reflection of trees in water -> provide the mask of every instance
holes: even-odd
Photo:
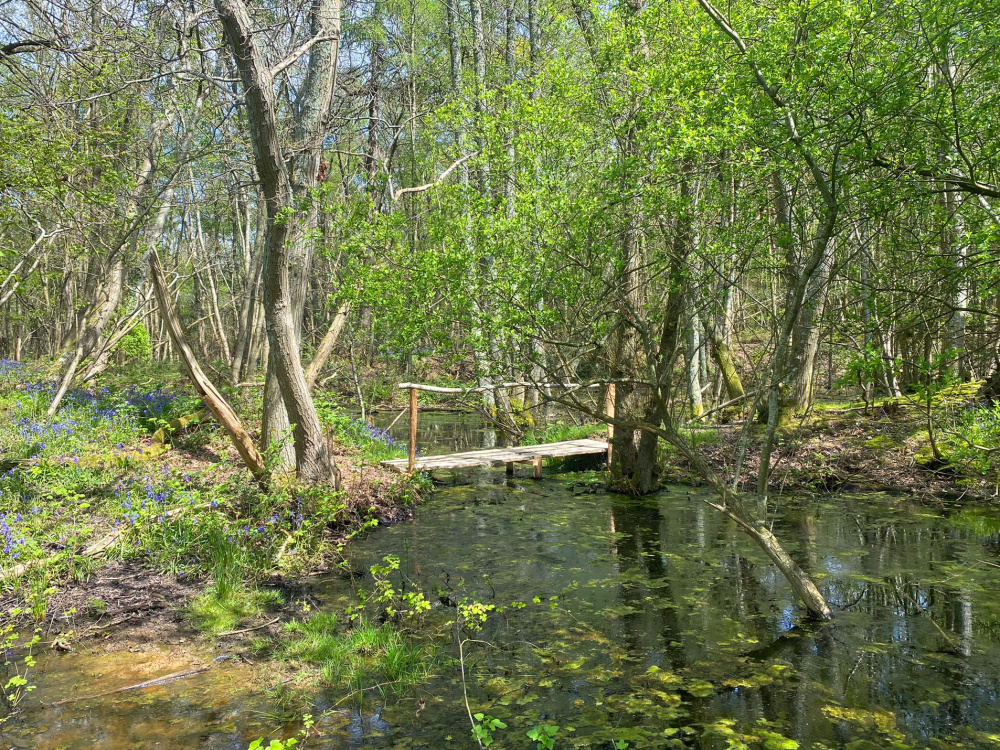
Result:
[[[627,646],[635,654],[644,650],[662,653],[666,664],[657,664],[666,668],[678,669],[685,665],[683,647],[669,645],[680,641],[680,629],[670,584],[659,585],[654,589],[647,585],[648,580],[660,581],[668,576],[661,546],[661,527],[665,521],[658,505],[644,504],[615,497],[610,508],[612,527],[617,536],[615,544],[616,563],[623,580],[620,588],[621,602],[632,610],[622,616]],[[645,600],[652,595],[656,605],[651,605]],[[643,644],[652,635],[654,642]]]
[[[841,514],[825,513],[819,535],[828,550],[863,550],[865,554],[847,556],[843,572],[826,583],[828,601],[841,611],[830,648],[839,654],[828,660],[822,684],[839,687],[844,705],[866,709],[882,708],[894,712],[907,732],[926,738],[948,734],[956,726],[970,725],[991,730],[998,682],[997,670],[986,662],[974,663],[977,647],[991,649],[997,640],[994,633],[976,635],[975,594],[957,577],[944,572],[980,554],[969,547],[980,542],[983,556],[988,554],[990,539],[977,541],[941,523],[916,522],[911,515],[886,518],[886,509],[863,505]],[[819,561],[811,551],[809,514],[798,508],[782,519],[783,534],[800,538],[799,562],[805,566]],[[862,623],[855,627],[842,625],[847,620]],[[815,637],[806,640],[817,643],[817,655],[822,651]],[[840,724],[844,737],[851,734]],[[796,663],[796,670],[809,669]]]
[[[975,589],[949,582],[939,566],[965,559],[969,540],[940,525],[913,522],[913,517],[887,520],[877,506],[843,514],[820,513],[816,505],[794,507],[779,519],[782,538],[799,540],[794,557],[808,572],[834,572],[825,582],[831,601],[847,612],[831,626],[793,630],[745,656],[763,663],[778,659],[789,663],[794,678],[751,689],[741,688],[689,703],[692,721],[724,715],[751,722],[762,719],[772,722],[805,747],[815,741],[846,743],[860,737],[858,725],[818,720],[824,704],[894,712],[903,730],[917,737],[948,736],[957,725],[990,730],[998,681],[995,667],[975,665],[977,639],[996,642],[993,630],[976,632]],[[662,508],[620,499],[611,501],[611,523],[618,534],[614,552],[622,577],[619,592],[621,603],[633,609],[621,617],[627,648],[653,662],[662,657],[662,667],[680,670],[698,664],[689,632],[686,647],[668,645],[686,631],[712,633],[712,617],[732,616],[749,632],[779,632],[787,616],[774,608],[785,597],[776,591],[766,568],[742,552],[744,548],[727,524],[706,523],[703,514],[685,510],[665,518]],[[686,562],[679,568],[663,553],[681,539]],[[705,588],[703,605],[693,606],[680,596],[699,584]],[[713,572],[692,570],[688,559],[699,559]]]

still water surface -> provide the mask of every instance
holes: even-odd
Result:
[[[990,509],[931,507],[888,495],[786,499],[773,527],[802,565],[815,575],[837,613],[833,625],[804,624],[784,582],[749,542],[700,500],[699,491],[678,486],[641,501],[603,492],[596,477],[580,473],[532,481],[529,467],[510,481],[498,470],[451,476],[415,514],[414,521],[378,531],[352,545],[352,567],[363,570],[387,554],[399,555],[408,586],[418,586],[436,603],[435,614],[448,614],[446,603],[468,595],[504,608],[466,648],[470,705],[507,722],[494,747],[528,748],[525,731],[538,723],[560,725],[555,747],[602,747],[626,740],[630,747],[725,747],[802,748],[1000,747],[1000,514]],[[248,741],[275,727],[268,700],[255,692],[251,668],[225,661],[208,672],[148,689],[27,712],[3,728],[4,748],[246,748]],[[445,663],[436,676],[410,694],[339,706],[319,724],[325,736],[305,748],[473,748],[457,665]],[[96,692],[184,669],[175,656],[161,664],[148,656],[73,653],[43,655],[36,670],[33,704]],[[484,433],[474,420],[427,414],[420,440],[424,451],[476,448]],[[318,592],[326,608],[341,609],[351,600],[347,583],[331,578]],[[317,695],[317,716],[342,696]],[[191,662],[210,660],[218,651],[191,655]],[[458,655],[453,643],[444,644],[446,654]]]

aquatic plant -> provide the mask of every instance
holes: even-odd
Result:
[[[475,720],[472,730],[473,737],[479,744],[483,748],[489,747],[494,742],[494,738],[493,734],[498,730],[507,728],[507,724],[493,716],[482,713],[477,713],[473,715]]]
[[[537,750],[552,750],[555,743],[555,738],[561,728],[557,725],[536,725],[526,733],[527,737],[536,743]]]
[[[20,646],[21,654],[19,660],[17,656],[17,641],[19,635],[14,624],[23,611],[19,608],[13,608],[7,611],[3,624],[0,624],[0,648],[4,654],[3,663],[8,678],[0,693],[7,710],[6,715],[0,718],[0,724],[6,722],[14,713],[27,694],[35,689],[34,685],[29,684],[28,675],[30,669],[35,666],[33,649],[41,640],[41,629],[36,627],[30,638]]]

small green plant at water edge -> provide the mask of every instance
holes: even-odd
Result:
[[[493,733],[500,729],[507,729],[507,724],[500,720],[490,715],[481,713],[475,713],[474,718],[476,723],[473,724],[472,733],[475,740],[483,747],[489,747],[494,741]]]
[[[47,585],[47,579],[41,571],[37,571],[30,579],[28,591],[24,597],[29,606],[33,618],[35,622],[41,622],[45,617],[48,607],[48,603],[52,596],[56,593],[57,589]]]
[[[0,627],[0,646],[5,654],[4,666],[9,677],[2,690],[2,696],[7,709],[7,715],[0,719],[0,724],[6,721],[16,710],[28,693],[34,690],[35,686],[28,684],[28,671],[36,664],[32,653],[33,647],[39,643],[41,636],[41,630],[36,628],[31,638],[22,646],[24,653],[20,665],[13,654],[17,639],[17,633],[12,622],[23,612],[19,607],[9,610],[6,624]]]
[[[399,570],[400,560],[395,554],[383,557],[383,563],[372,565],[370,571],[375,583],[373,591],[360,590],[361,605],[353,610],[352,619],[361,613],[366,605],[375,605],[379,610],[378,614],[397,621],[422,618],[431,608],[423,593],[418,591],[400,592],[395,588],[390,579],[392,573]]]
[[[537,725],[526,733],[527,737],[536,743],[537,750],[550,750],[554,747],[555,739],[560,727],[557,725]]]
[[[334,687],[348,687],[357,692],[372,688],[391,687],[398,690],[421,681],[428,675],[433,655],[431,651],[389,624],[375,625],[363,617],[354,617],[345,628],[339,629],[336,614],[319,612],[306,621],[293,621],[287,624],[276,655],[283,658],[317,666],[325,683]]]
[[[336,442],[356,448],[367,461],[376,464],[384,460],[405,457],[407,453],[407,443],[397,441],[385,430],[371,425],[350,415],[340,413],[334,404],[317,399],[316,406],[321,422],[330,429]]]
[[[280,606],[284,602],[280,592],[266,589],[240,587],[232,590],[225,598],[221,598],[214,587],[210,587],[208,591],[194,599],[188,607],[188,614],[198,627],[207,632],[215,634],[231,631],[247,621],[260,616],[267,610]]]

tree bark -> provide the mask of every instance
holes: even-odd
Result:
[[[183,334],[183,328],[169,293],[158,253],[155,248],[150,251],[148,261],[153,285],[157,299],[162,320],[188,374],[206,405],[213,413],[229,435],[245,464],[258,481],[266,483],[267,475],[264,461],[238,417],[201,369]]]
[[[297,475],[302,481],[331,483],[339,488],[339,474],[327,447],[301,364],[292,298],[289,241],[295,218],[295,200],[279,136],[272,77],[259,48],[253,39],[251,22],[243,0],[216,0],[227,43],[231,50],[243,84],[256,166],[268,216],[263,269],[265,318],[269,344],[269,359],[274,361],[274,374],[289,418],[292,422]],[[317,42],[310,51],[310,61],[302,91],[295,131],[300,150],[294,164],[316,184],[325,114],[329,109],[336,56],[334,39],[339,39],[339,0],[314,0],[311,15],[313,32],[329,37],[330,41]]]

